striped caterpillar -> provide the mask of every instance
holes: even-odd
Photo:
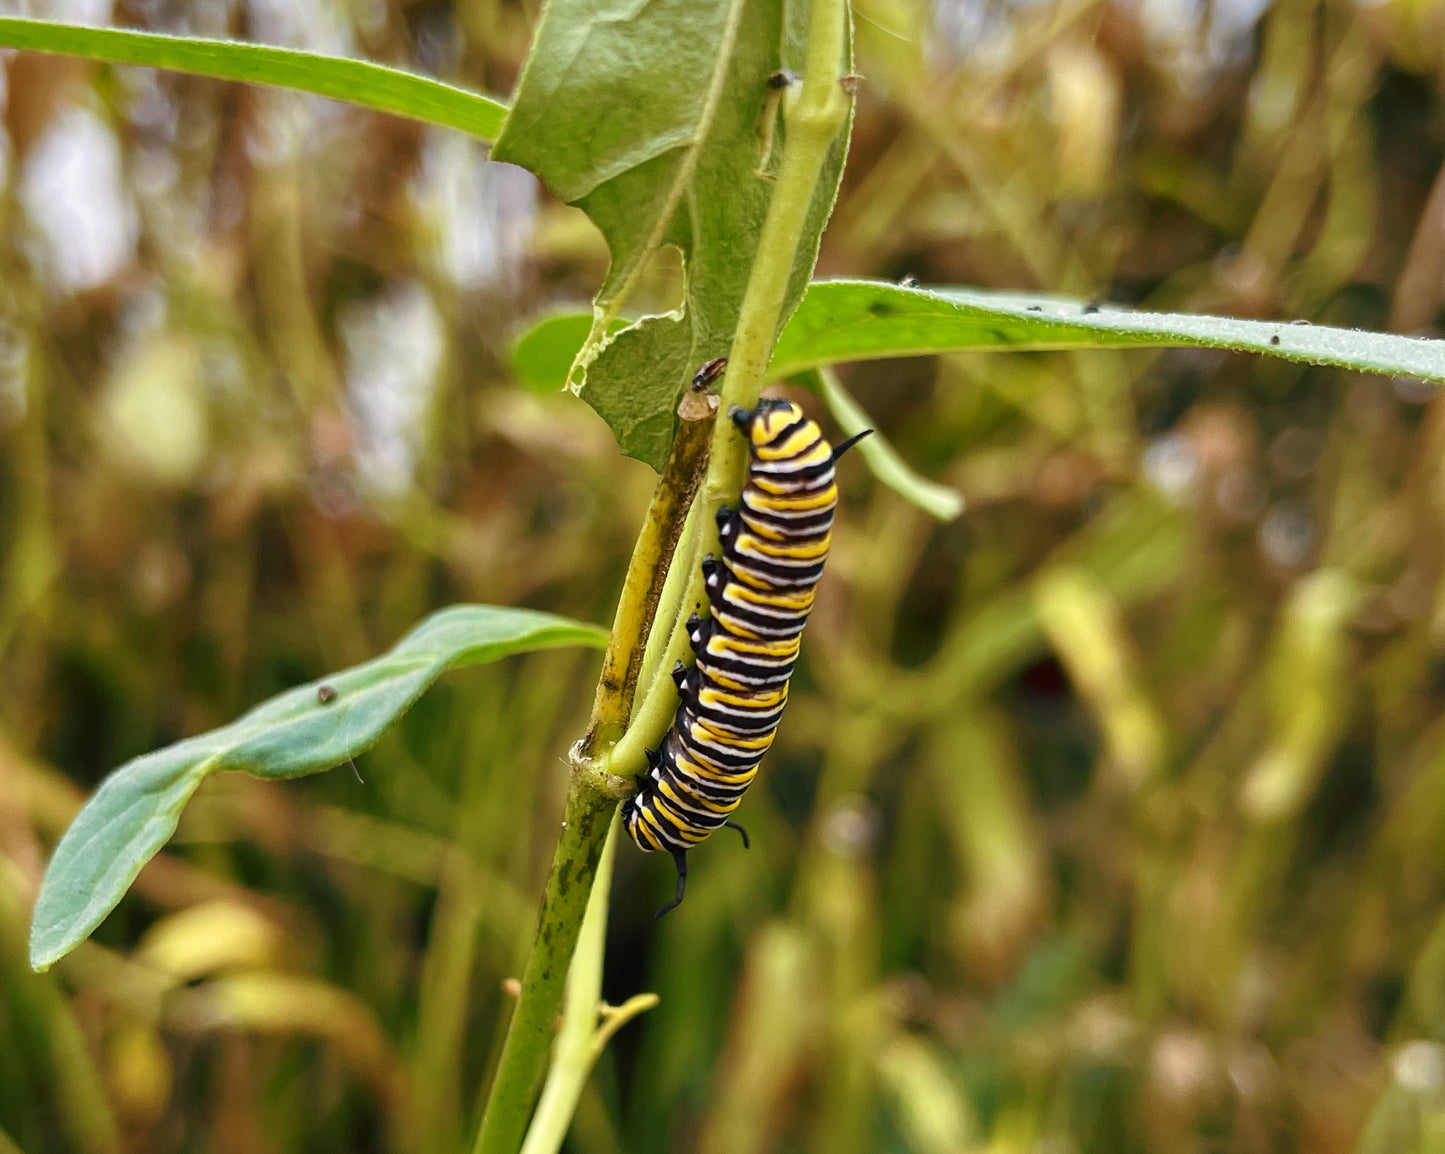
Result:
[[[797,405],[783,400],[763,400],[752,410],[733,409],[731,418],[749,442],[749,470],[739,509],[721,508],[717,518],[723,558],[708,557],[701,564],[711,617],[691,616],[686,627],[696,663],[690,668],[679,661],[673,671],[681,699],[672,727],[657,752],[649,752],[650,771],[621,811],[627,831],[640,850],[670,852],[677,868],[675,899],[657,911],[657,918],[681,904],[686,889],[686,852],[724,825],[737,829],[747,847],[747,832],[730,820],[775,735],[807,616],[826,560],[837,493],[834,464],[869,429],[833,448]]]

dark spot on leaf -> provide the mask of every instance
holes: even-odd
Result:
[[[893,315],[895,311],[892,305],[887,302],[880,300],[875,300],[870,302],[867,308],[868,313],[875,317],[883,317]]]
[[[334,702],[338,696],[337,690],[329,684],[321,684],[316,691],[316,698],[318,703],[322,705],[328,705]]]
[[[1280,337],[1277,333],[1270,336],[1270,345],[1280,345]]]
[[[1027,307],[1027,311],[1034,312],[1042,312],[1042,307],[1038,305],[1031,305]]]
[[[1098,303],[1091,301],[1082,306],[1082,314],[1094,314],[1100,312],[1100,307]]]

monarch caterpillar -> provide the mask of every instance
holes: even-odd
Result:
[[[708,557],[701,563],[711,617],[691,616],[686,625],[695,663],[691,668],[679,661],[672,672],[681,697],[673,725],[657,752],[649,752],[650,771],[621,812],[627,831],[640,850],[670,852],[678,871],[674,900],[656,911],[658,918],[681,903],[686,888],[686,852],[724,825],[737,829],[747,847],[747,833],[730,819],[773,739],[784,706],[802,632],[829,549],[831,527],[837,499],[834,464],[867,430],[833,448],[797,405],[784,400],[763,400],[752,410],[733,409],[730,416],[749,442],[749,468],[739,507],[719,509],[718,526],[723,558]]]

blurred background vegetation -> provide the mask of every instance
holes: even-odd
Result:
[[[843,368],[843,378],[909,460],[969,498],[963,519],[938,526],[849,466],[841,524],[780,741],[742,811],[754,849],[717,838],[697,853],[687,903],[654,926],[672,867],[621,847],[605,994],[657,990],[662,1004],[619,1035],[585,1093],[569,1145],[576,1152],[1445,1151],[1445,402],[1419,384],[1205,351],[965,356]],[[465,1149],[522,964],[560,813],[566,748],[586,719],[596,655],[550,653],[449,676],[357,769],[278,786],[228,774],[205,784],[172,843],[96,937],[46,976],[24,964],[28,912],[50,847],[87,792],[123,759],[224,721],[277,690],[378,653],[432,607],[459,599],[538,607],[606,623],[653,479],[575,399],[526,392],[508,376],[509,341],[546,309],[586,302],[607,254],[585,219],[465,138],[290,94],[31,55],[4,54],[0,172],[0,1151],[447,1151]],[[1431,0],[935,0],[859,0],[856,141],[818,272],[1051,291],[1157,307],[1435,333],[1445,295],[1445,8]],[[268,41],[403,64],[505,96],[527,48],[537,0],[85,0],[26,6],[30,14]],[[645,286],[651,308],[678,298],[680,269],[659,261]]]

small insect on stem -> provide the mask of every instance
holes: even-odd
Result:
[[[797,73],[781,68],[768,78],[765,97],[759,116],[758,129],[760,144],[760,159],[756,175],[765,179],[775,179],[767,170],[771,159],[781,101],[785,91],[800,79]]]
[[[717,397],[711,390],[713,384],[723,376],[729,359],[724,356],[715,358],[703,364],[694,375],[678,407],[678,414],[684,421],[697,421],[706,419],[716,411],[719,402]]]
[[[720,356],[704,363],[696,372],[690,382],[689,391],[696,393],[708,392],[715,381],[722,377],[728,364],[728,357]]]

